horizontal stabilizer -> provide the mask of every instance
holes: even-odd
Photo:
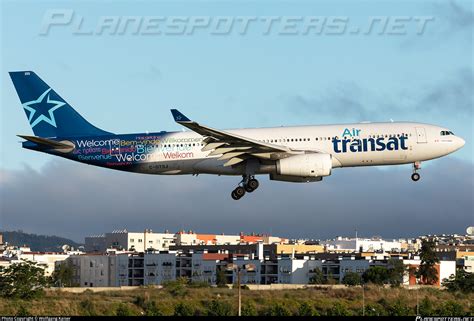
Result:
[[[74,144],[65,142],[60,142],[44,138],[33,136],[19,135],[17,136],[26,140],[37,144],[40,145],[54,149],[73,149],[75,148]]]

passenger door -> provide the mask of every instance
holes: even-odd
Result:
[[[427,141],[426,132],[424,127],[416,127],[415,130],[416,128],[417,139],[417,143],[427,143]]]

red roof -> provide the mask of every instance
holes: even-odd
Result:
[[[241,239],[241,242],[254,243],[256,243],[260,241],[263,241],[263,237],[261,236],[254,236],[242,235],[240,239]]]
[[[202,234],[197,234],[196,236],[198,240],[206,242],[206,243],[210,242],[212,243],[216,243],[216,235]]]
[[[212,253],[204,253],[203,256],[203,260],[224,260],[228,258],[229,256],[228,254]]]

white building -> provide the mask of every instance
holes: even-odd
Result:
[[[67,263],[73,268],[73,282],[81,287],[109,287],[128,286],[151,285],[161,284],[164,282],[176,279],[176,253],[134,253],[117,251],[108,251],[108,253],[100,254],[92,254],[74,255],[68,258]]]
[[[472,273],[474,273],[474,252],[470,252],[465,251],[461,252],[458,252],[457,256],[459,259],[461,267],[467,272]]]
[[[164,282],[171,281],[176,279],[176,252],[172,252],[170,253],[149,253],[144,255],[144,277],[145,275],[144,283],[145,285],[158,284],[163,284]]]
[[[436,285],[438,286],[442,285],[442,281],[445,279],[449,279],[450,275],[456,275],[456,261],[440,260],[435,266],[438,273],[438,280]],[[412,272],[408,272],[404,274],[403,283],[405,285],[416,285],[419,281]],[[411,268],[418,268],[422,261],[418,259],[412,259],[410,260],[403,260],[404,266]]]
[[[308,256],[303,259],[281,258],[278,262],[278,283],[287,284],[308,284],[310,280],[311,275],[310,271],[314,271],[315,268],[321,268],[321,260],[310,260]]]
[[[55,263],[66,260],[70,255],[69,253],[44,252],[43,252],[23,252],[17,256],[17,260],[21,263],[21,260],[26,260],[34,262],[45,269],[45,276],[51,276],[55,269]]]
[[[326,245],[327,250],[338,252],[400,252],[402,248],[402,243],[397,240],[388,241],[378,238],[367,239],[359,238],[346,238],[338,237],[337,239],[324,241],[323,244]]]
[[[85,248],[86,252],[97,252],[102,253],[111,248],[121,250],[143,252],[147,250],[164,251],[168,250],[170,246],[175,245],[175,234],[169,233],[155,233],[150,230],[146,230],[143,232],[129,232],[126,230],[117,230],[110,233],[107,233],[103,235],[87,237],[85,239]]]
[[[191,279],[196,282],[206,282],[214,286],[217,282],[217,275],[219,272],[219,268],[224,268],[227,264],[223,262],[229,258],[229,254],[213,253],[193,253],[191,259],[191,263],[192,267],[191,272]]]
[[[373,264],[373,261],[366,259],[356,259],[352,257],[353,258],[343,258],[343,259],[338,262],[340,262],[339,275],[339,283],[343,283],[342,282],[344,278],[347,273],[357,273],[361,276],[366,270],[370,268],[371,264],[376,265],[377,264]]]
[[[129,232],[126,230],[116,230],[110,233],[106,233],[102,235],[90,236],[85,238],[85,251],[88,253],[103,253],[108,249],[113,249],[129,251],[143,252],[147,250],[160,251],[167,251],[172,246],[224,245],[253,244],[260,242],[267,244],[280,243],[289,241],[283,238],[264,235],[249,235],[199,234],[192,231],[186,232],[182,231],[175,234],[171,233],[155,233],[151,230],[147,229],[143,232]]]
[[[117,264],[117,259],[115,255],[107,255],[75,255],[68,258],[67,263],[73,268],[73,283],[81,287],[102,287],[117,286],[115,269]]]

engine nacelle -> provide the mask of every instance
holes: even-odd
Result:
[[[298,183],[304,183],[317,182],[322,181],[323,177],[309,177],[293,176],[289,176],[274,174],[270,174],[270,180],[277,181],[287,182]]]
[[[312,154],[305,154],[292,156],[287,158],[281,159],[276,162],[276,175],[289,176],[310,178],[327,176],[331,175],[332,165],[331,154],[311,153]]]

